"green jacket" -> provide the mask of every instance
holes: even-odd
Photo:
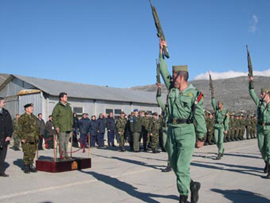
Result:
[[[169,88],[168,106],[169,116],[169,120],[174,119],[188,119],[193,116],[194,125],[186,124],[177,124],[169,123],[168,126],[172,127],[183,128],[187,127],[186,125],[190,126],[190,128],[195,128],[195,132],[198,138],[203,138],[207,132],[206,125],[203,108],[203,96],[197,103],[196,101],[199,91],[190,84],[183,92],[179,92],[179,90],[171,86],[171,76],[168,70],[166,60],[160,55],[159,59],[161,75],[168,90]],[[194,114],[192,111],[192,106],[196,103]]]
[[[162,125],[161,121],[158,119],[152,119],[149,126],[149,132],[153,134],[154,135],[158,135],[161,129]]]
[[[123,135],[124,134],[127,123],[127,119],[126,118],[122,118],[120,117],[117,121],[116,125],[118,132],[118,134]]]
[[[138,116],[134,116],[130,118],[130,128],[132,133],[141,133],[142,131],[142,119]]]
[[[212,106],[215,113],[215,123],[214,127],[217,128],[224,128],[224,129],[226,132],[229,128],[229,117],[228,110],[224,109],[221,110],[217,107],[215,98],[212,98]]]
[[[33,115],[34,114],[28,115],[26,112],[25,114],[21,115],[18,122],[19,129],[18,134],[21,140],[25,140],[27,144],[28,143],[36,143],[39,139],[39,132],[37,120],[37,117]]]
[[[59,127],[59,131],[61,132],[65,132],[72,131],[73,121],[73,115],[72,110],[68,102],[65,107],[64,103],[58,102],[54,108],[53,111],[52,115],[53,117],[53,123],[55,128]]]

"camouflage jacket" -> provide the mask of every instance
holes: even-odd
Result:
[[[20,117],[18,122],[19,128],[19,130],[18,134],[22,141],[23,140],[24,140],[29,143],[37,142],[39,138],[39,130],[38,128],[37,117],[33,115],[34,114],[29,115],[26,113]]]
[[[14,118],[13,121],[13,129],[14,129],[13,133],[16,134],[19,132],[19,127],[18,122],[16,118]]]
[[[157,119],[152,119],[150,123],[149,130],[150,133],[155,134],[159,134],[160,130],[161,130],[162,124],[161,120],[159,119],[155,120]]]
[[[120,117],[117,121],[116,125],[118,133],[119,134],[124,134],[127,123],[127,119],[126,118],[122,118]]]

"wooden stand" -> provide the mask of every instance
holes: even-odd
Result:
[[[53,136],[54,142],[54,156],[55,157],[51,158],[38,159],[38,150],[37,152],[36,169],[39,171],[49,172],[53,173],[69,171],[75,170],[79,170],[89,168],[91,168],[90,147],[90,136],[88,136],[89,141],[89,145],[88,158],[84,158],[72,157],[70,159],[62,160],[58,158],[57,157],[57,143],[55,135]],[[71,148],[71,157],[72,155],[72,146]],[[70,140],[73,140],[73,136],[72,139]]]

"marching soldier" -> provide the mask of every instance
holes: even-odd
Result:
[[[215,114],[215,118],[214,133],[215,143],[217,144],[218,150],[218,154],[216,158],[216,160],[220,160],[224,155],[224,148],[223,144],[224,138],[224,134],[227,134],[229,126],[229,116],[228,111],[224,108],[223,107],[223,103],[219,101],[217,105],[213,94],[212,97],[212,106],[214,110]]]
[[[20,151],[19,146],[20,148],[20,139],[18,135],[19,128],[18,123],[18,122],[20,115],[18,114],[16,114],[16,116],[13,120],[13,129],[14,129],[13,133],[13,137],[14,143],[12,147],[9,148],[12,149],[15,151]]]
[[[35,157],[35,155],[37,148],[37,144],[39,140],[39,132],[37,120],[37,117],[32,114],[33,112],[33,104],[29,103],[31,104],[27,104],[23,107],[25,108],[25,113],[20,117],[18,122],[19,124],[19,135],[22,143],[23,155],[24,169],[24,173],[37,172],[36,168],[33,166],[33,162]]]
[[[119,137],[119,143],[120,151],[123,152],[125,151],[125,147],[124,149],[125,143],[125,131],[127,123],[127,119],[125,117],[125,113],[122,111],[120,115],[120,117],[117,121],[116,125]]]
[[[186,203],[190,189],[191,193],[191,203],[198,203],[199,196],[200,182],[193,182],[190,177],[190,164],[196,140],[196,134],[198,138],[197,147],[203,147],[204,138],[206,131],[206,126],[202,104],[203,102],[203,94],[196,89],[192,85],[187,83],[189,74],[187,66],[173,66],[173,76],[171,76],[168,70],[166,61],[163,57],[163,46],[167,47],[167,43],[160,38],[160,56],[159,54],[160,71],[166,86],[169,91],[168,100],[169,117],[168,122],[168,134],[167,147],[171,166],[175,173],[177,178],[177,187],[180,194],[179,201],[181,203]]]
[[[269,107],[270,99],[270,88],[264,90],[262,89],[261,93],[260,98],[257,96],[254,90],[254,81],[253,83],[254,78],[251,76],[249,76],[249,92],[251,97],[255,103],[257,108],[257,120],[258,118],[257,127],[257,136],[259,148],[260,151],[263,159],[265,163],[264,173],[268,173],[266,177],[268,179],[270,179],[270,166],[269,168],[270,160],[270,140],[268,139],[270,135],[270,105]]]

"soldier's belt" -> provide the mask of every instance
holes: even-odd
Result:
[[[169,122],[167,123],[176,124],[189,124],[193,122],[192,120],[188,119],[184,119],[172,118],[174,119],[169,119]]]

